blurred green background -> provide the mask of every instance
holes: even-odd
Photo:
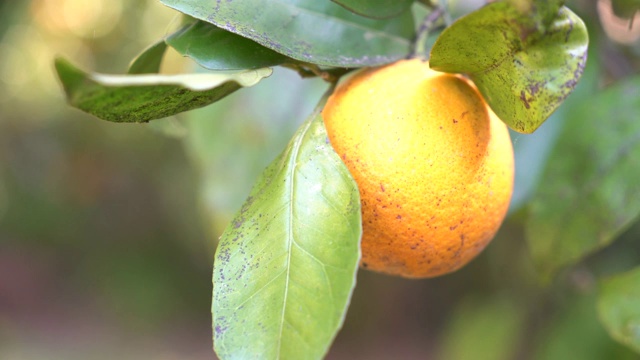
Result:
[[[320,80],[301,80],[294,72],[278,68],[270,79],[204,109],[143,125],[115,124],[99,120],[68,107],[53,72],[52,57],[61,54],[88,69],[108,73],[124,73],[129,61],[144,47],[167,34],[179,20],[178,13],[153,0],[40,0],[22,1],[0,0],[0,359],[213,359],[210,314],[212,260],[217,238],[246,197],[256,177],[282,149],[326,87]],[[485,253],[460,272],[440,278],[420,281],[399,279],[362,271],[343,330],[339,334],[327,358],[332,359],[635,359],[640,357],[610,339],[598,321],[595,308],[595,276],[627,269],[640,261],[639,224],[626,231],[615,245],[562,274],[554,283],[542,286],[530,261],[523,235],[523,209],[561,127],[564,115],[591,95],[580,89],[535,135],[513,135],[517,156],[517,184],[510,217]],[[640,26],[629,28],[628,20],[613,18],[608,1],[572,1],[569,5],[585,19],[592,34],[591,56],[583,87],[598,87],[638,72]],[[162,72],[171,73],[194,71],[194,64],[169,51]],[[460,14],[483,4],[481,0],[450,2]]]

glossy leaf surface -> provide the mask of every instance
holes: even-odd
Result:
[[[257,69],[281,64],[286,61],[287,57],[271,50],[253,41],[222,29],[203,21],[199,21],[190,24],[166,38],[166,43],[184,56],[190,57],[200,65],[208,69],[219,70]]]
[[[413,18],[409,10],[390,20],[373,20],[358,15],[330,1],[296,0],[269,1],[265,0],[240,0],[218,1],[213,4],[183,0],[160,0],[166,5],[190,16],[213,24],[225,30],[241,35],[277,52],[301,61],[327,66],[344,67],[358,67],[382,64],[403,58],[409,53],[414,31]]]

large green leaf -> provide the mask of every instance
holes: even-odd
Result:
[[[601,281],[598,303],[598,310],[601,321],[611,336],[621,343],[626,345],[640,353],[640,267],[631,271],[611,277]]]
[[[368,17],[378,19],[389,18],[400,15],[408,9],[409,9],[414,0],[331,0],[334,2],[344,7],[357,14]]]
[[[173,75],[109,75],[83,72],[64,59],[57,58],[55,62],[55,66],[70,105],[105,120],[116,122],[144,122],[165,117],[210,104],[243,87],[252,86],[271,74],[272,70],[268,68],[234,72],[199,74]]]
[[[587,59],[588,34],[583,21],[566,7],[561,8],[552,22],[544,26],[527,13],[523,13],[509,2],[496,2],[488,5],[460,19],[442,33],[432,48],[430,63],[431,67],[440,71],[469,74],[495,113],[514,130],[525,133],[532,133],[542,124],[573,90],[582,74]]]
[[[253,41],[222,29],[203,21],[198,21],[188,25],[167,37],[166,42],[182,55],[190,57],[200,65],[208,69],[218,70],[257,69],[282,64],[288,58]]]
[[[239,0],[219,1],[214,4],[184,0],[160,0],[166,5],[193,17],[209,22],[221,28],[250,39],[266,47],[300,61],[328,66],[345,67],[358,67],[376,65],[390,62],[402,58],[408,54],[414,33],[414,23],[410,11],[406,11],[397,17],[387,20],[376,20],[368,19],[353,13],[330,1],[304,0],[281,0],[277,1],[257,0]]]
[[[361,222],[358,190],[348,171],[329,143],[320,112],[324,103],[324,99],[307,122],[303,124],[285,150],[264,172],[240,211],[223,234],[215,258],[213,278],[213,295],[214,343],[217,354],[223,359],[314,359],[322,357],[342,324],[354,285],[359,256],[359,242],[361,234]]]
[[[600,93],[569,114],[565,128],[550,157],[530,207],[530,214],[526,227],[527,239],[534,260],[544,274],[550,275],[561,267],[578,261],[585,256],[609,244],[640,216],[640,168],[637,160],[640,156],[640,123],[637,118],[640,111],[640,77],[636,77]]]

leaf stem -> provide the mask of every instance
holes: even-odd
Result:
[[[443,15],[443,19],[447,27],[451,25],[453,21],[452,20],[450,13],[448,11],[448,7],[447,0],[439,0],[439,6],[442,10],[443,9],[444,14]]]
[[[427,51],[425,45],[429,34],[433,29],[438,20],[443,17],[446,13],[445,9],[441,6],[437,6],[424,19],[418,31],[417,32],[415,40],[413,44],[413,48],[409,58],[424,57],[424,58],[428,57],[426,53]]]
[[[284,67],[291,69],[295,71],[303,78],[315,77],[319,77],[328,82],[335,85],[340,78],[340,77],[353,70],[354,69],[348,68],[338,68],[324,69],[320,68],[317,64],[302,62],[294,62],[292,63],[287,63],[280,65]]]

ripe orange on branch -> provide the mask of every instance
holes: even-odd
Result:
[[[323,117],[331,144],[344,162],[358,185],[361,197],[363,229],[361,266],[376,271],[413,278],[432,277],[452,272],[464,266],[481,252],[495,235],[505,217],[512,193],[514,172],[513,150],[507,128],[490,109],[472,83],[462,76],[437,72],[430,69],[427,62],[414,59],[400,61],[386,66],[363,70],[341,83],[329,99],[323,111]]]

